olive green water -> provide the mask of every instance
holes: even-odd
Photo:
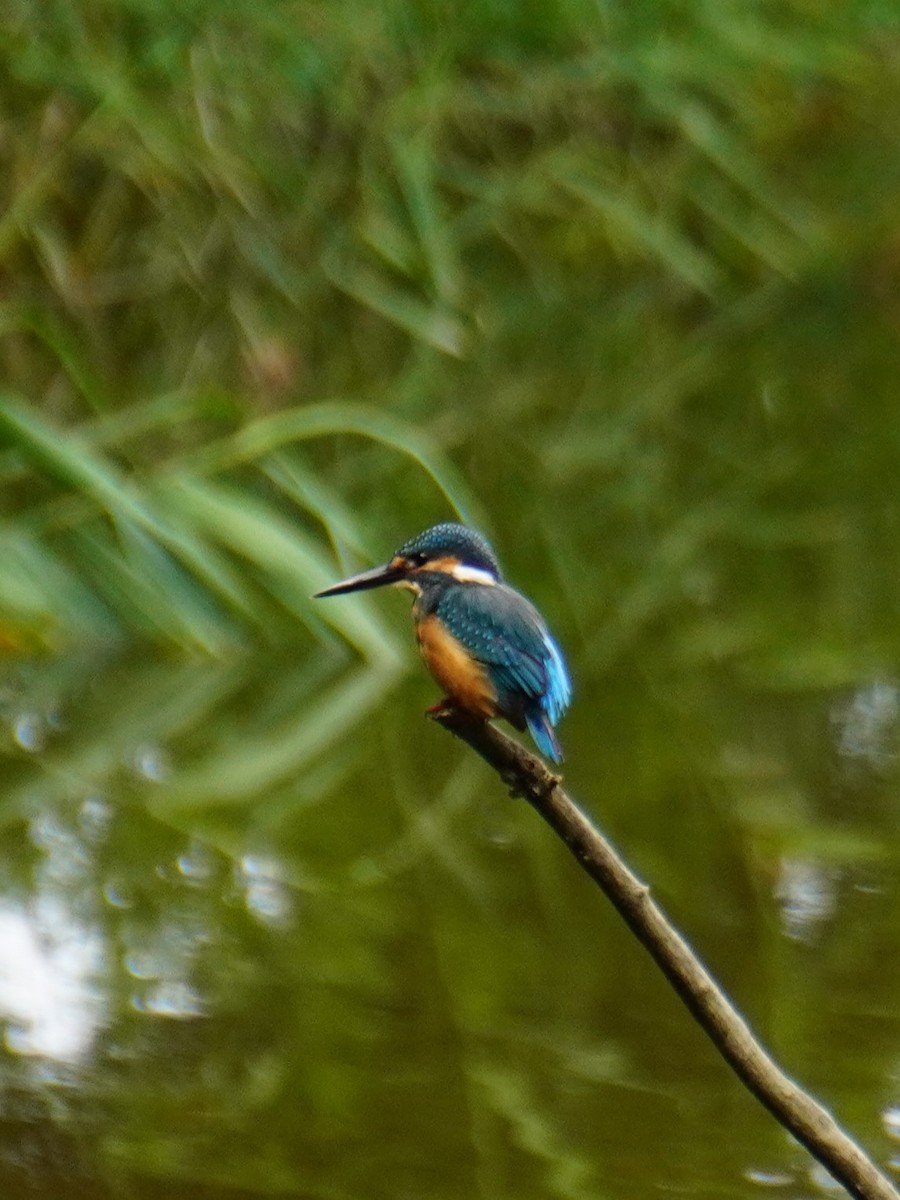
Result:
[[[562,727],[568,784],[640,873],[783,1064],[827,1103],[888,1170],[900,1175],[900,419],[896,394],[900,353],[900,24],[896,0],[653,1],[343,0],[8,0],[0,19],[0,1197],[16,1200],[615,1200],[821,1197],[829,1184],[727,1072],[633,938],[537,817],[422,712],[437,696],[414,657],[406,596],[371,594],[312,603],[317,588],[378,561],[431,522],[459,516],[485,529],[510,577],[542,607],[572,666],[576,700]]]
[[[16,1197],[481,1197],[816,1196],[823,1190],[808,1161],[729,1074],[616,915],[528,808],[510,798],[470,753],[420,716],[433,691],[417,670],[380,683],[364,721],[317,754],[303,734],[323,695],[351,666],[303,653],[213,666],[140,659],[11,665],[4,671],[0,945],[3,1194]],[[900,871],[895,759],[900,692],[889,677],[839,689],[755,688],[709,670],[584,676],[573,644],[578,700],[564,729],[570,785],[639,870],[784,1065],[815,1090],[883,1161],[899,1159]],[[393,594],[377,601],[400,630],[407,602]]]

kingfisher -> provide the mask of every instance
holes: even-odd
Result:
[[[480,719],[503,718],[521,732],[527,728],[541,753],[556,764],[564,758],[554,728],[569,705],[573,691],[562,653],[539,612],[530,601],[503,581],[498,559],[484,536],[463,524],[447,522],[433,526],[404,543],[386,564],[341,581],[315,594],[317,599],[394,584],[415,593],[412,611],[418,645],[427,668],[448,697],[430,711],[438,711],[448,703]]]

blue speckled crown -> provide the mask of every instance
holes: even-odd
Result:
[[[409,558],[421,555],[429,559],[448,557],[458,559],[462,564],[489,572],[498,580],[501,576],[500,565],[490,545],[481,534],[459,523],[446,522],[434,526],[410,539],[396,553],[398,557]]]

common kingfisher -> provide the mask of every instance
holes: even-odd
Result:
[[[570,702],[573,689],[562,654],[539,612],[525,597],[503,582],[499,562],[484,536],[463,525],[449,522],[433,526],[402,545],[385,565],[363,572],[318,592],[316,597],[327,597],[392,584],[411,590],[415,596],[412,610],[417,641],[426,666],[454,705],[484,720],[500,716],[519,730],[528,729],[540,751],[556,764],[564,757],[554,729]]]

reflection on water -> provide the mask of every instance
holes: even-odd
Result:
[[[242,855],[237,867],[238,882],[244,893],[244,902],[249,912],[262,921],[283,925],[289,924],[292,913],[291,896],[281,877],[282,871],[277,860],[252,854]]]
[[[105,997],[100,978],[104,945],[98,930],[80,924],[68,913],[62,896],[38,895],[27,908],[0,907],[0,1012],[5,1024],[5,1045],[12,1054],[40,1056],[61,1061],[77,1061],[90,1051],[96,1034],[106,1017]]]
[[[780,876],[774,893],[780,903],[784,930],[787,936],[799,940],[815,941],[818,930],[824,928],[834,913],[837,900],[834,872],[815,861],[792,858],[784,858],[780,864]]]
[[[893,681],[881,680],[855,691],[849,699],[834,705],[833,718],[837,732],[837,752],[848,759],[861,761],[874,769],[883,770],[896,760],[897,751],[898,717],[900,715],[900,690]]]
[[[827,1191],[825,1182],[731,1078],[617,919],[544,830],[463,748],[419,717],[431,693],[417,676],[318,756],[303,731],[320,697],[342,684],[320,664],[262,661],[204,667],[145,660],[124,663],[56,662],[10,670],[5,693],[0,908],[0,1011],[4,1040],[0,1089],[0,1183],[10,1196],[202,1195],[643,1197],[665,1189],[696,1197]],[[896,1149],[899,1099],[900,978],[890,969],[900,937],[900,875],[893,801],[887,804],[899,707],[892,684],[876,684],[847,696],[766,697],[698,677],[690,693],[622,680],[602,743],[576,712],[566,733],[573,790],[581,791],[787,1067],[818,1090],[886,1162]]]

